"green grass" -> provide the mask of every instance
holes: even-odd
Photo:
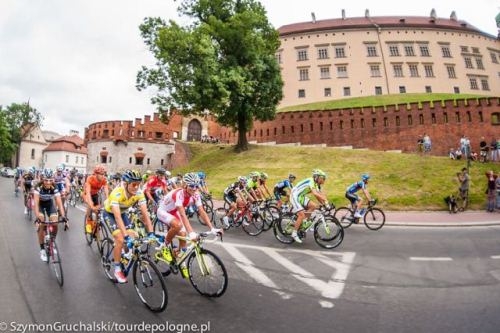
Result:
[[[268,186],[271,191],[275,183],[287,177],[288,173],[294,173],[297,177],[297,181],[310,176],[312,169],[319,168],[327,172],[328,177],[323,190],[327,193],[328,198],[338,206],[345,205],[348,201],[343,197],[346,187],[359,179],[361,174],[367,172],[372,176],[369,186],[370,193],[379,200],[381,207],[388,210],[441,210],[446,209],[443,198],[448,194],[456,193],[459,185],[456,175],[466,165],[466,161],[454,161],[446,157],[426,156],[365,150],[349,150],[330,147],[315,147],[263,146],[251,145],[248,151],[236,153],[232,145],[216,145],[196,143],[189,143],[193,156],[188,166],[174,170],[174,173],[203,170],[207,174],[209,187],[216,198],[221,199],[224,188],[241,175],[247,175],[252,171],[263,171],[269,175]],[[480,209],[484,208],[486,182],[485,171],[490,170],[498,171],[498,165],[487,163],[472,162],[470,167],[471,183],[470,187],[471,209]]]
[[[418,94],[396,94],[361,97],[343,99],[297,105],[287,107],[279,109],[278,112],[300,111],[315,110],[323,110],[346,109],[371,106],[384,106],[429,101],[437,101],[475,98],[486,97],[482,95],[464,94],[432,93],[426,93]]]

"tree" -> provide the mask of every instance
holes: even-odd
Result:
[[[191,23],[187,26],[181,26],[171,20],[167,23],[160,18],[146,18],[140,28],[142,38],[157,60],[155,68],[142,67],[137,76],[137,89],[142,90],[155,85],[157,92],[151,103],[156,104],[163,120],[167,121],[174,110],[183,115],[202,115],[206,110],[210,110],[219,124],[233,128],[238,134],[237,151],[248,150],[248,143],[246,134],[252,127],[254,119],[262,121],[274,119],[277,105],[282,98],[283,83],[278,62],[275,56],[280,44],[278,31],[272,27],[268,21],[264,7],[256,0],[183,0],[178,9],[179,13],[189,17]]]
[[[9,151],[8,155],[5,160],[2,154],[2,162],[10,161],[14,152],[20,148],[20,144],[28,130],[33,127],[40,126],[43,119],[42,115],[35,109],[30,106],[29,102],[21,104],[13,103],[5,109],[0,107],[1,121],[5,123],[9,136],[9,140],[13,146],[13,151]],[[17,160],[15,164],[19,164]]]
[[[11,140],[11,135],[6,122],[5,117],[4,110],[0,104],[0,162],[10,164],[11,158],[15,151],[16,146],[14,144]]]

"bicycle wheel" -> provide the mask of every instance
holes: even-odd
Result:
[[[114,282],[115,280],[114,276],[113,255],[114,242],[111,238],[107,238],[102,241],[101,252],[101,264],[103,268],[104,272],[104,273],[108,279]]]
[[[195,251],[189,256],[187,265],[189,273],[189,279],[192,285],[201,295],[211,297],[220,297],[225,293],[228,283],[228,276],[225,267],[219,257],[212,252],[201,247],[199,254]]]
[[[226,226],[223,222],[223,217],[226,216],[227,211],[225,208],[221,207],[215,209],[213,216],[213,223],[215,228],[222,228],[225,230],[229,229],[230,228],[230,224]]]
[[[102,253],[102,244],[104,240],[105,239],[109,238],[108,233],[107,227],[105,225],[100,219],[96,224],[96,228],[94,231],[95,242],[97,246],[99,253]]]
[[[291,235],[296,217],[294,213],[285,213],[274,223],[273,230],[274,234],[277,240],[281,242],[286,244],[290,244],[294,242],[294,241]]]
[[[61,259],[56,242],[53,239],[49,244],[49,248],[47,252],[48,257],[49,261],[49,265],[51,269],[54,273],[59,285],[63,287],[64,281],[63,272],[61,263]]]
[[[263,210],[262,215],[264,219],[264,222],[263,231],[268,231],[279,218],[280,216],[280,210],[275,206],[271,205],[269,206]]]
[[[347,207],[341,207],[336,210],[334,217],[335,217],[340,223],[344,229],[346,229],[352,225],[354,219],[352,210],[351,210]]]
[[[383,211],[381,209],[377,208],[369,208],[365,214],[364,217],[364,222],[367,228],[371,230],[379,230],[385,223],[385,215]]]
[[[154,228],[154,232],[158,234],[159,233],[165,234],[167,232],[167,228],[165,224],[164,224],[157,218],[156,217],[153,223]]]
[[[242,224],[243,229],[247,234],[252,236],[256,236],[263,232],[264,220],[260,214],[256,214],[252,213],[252,217],[250,221],[248,221],[248,217],[244,215],[243,219],[247,221],[249,225],[246,225]]]
[[[214,220],[214,213],[213,209],[209,206],[207,206],[203,205],[203,209],[204,208],[207,215],[211,222],[215,221]],[[204,220],[203,222],[198,211],[197,212],[197,217],[198,221],[201,225],[205,225]]]
[[[314,228],[314,239],[318,245],[324,248],[331,249],[335,248],[341,244],[343,240],[344,236],[344,232],[343,228],[341,224],[335,217],[329,216],[325,216],[325,221],[317,223]]]
[[[73,207],[77,206],[76,205],[76,195],[74,191],[72,190],[70,193],[69,199],[67,200],[69,200],[69,204]]]
[[[137,294],[145,306],[153,312],[161,312],[166,309],[168,302],[168,294],[166,285],[160,272],[153,262],[149,258],[141,257],[135,261],[133,268],[133,282]]]
[[[94,229],[92,232],[93,233],[87,233],[86,229],[87,217],[85,213],[83,220],[84,218],[83,229],[83,230],[86,242],[90,247],[93,242],[94,238],[93,236],[95,231],[95,226]]]

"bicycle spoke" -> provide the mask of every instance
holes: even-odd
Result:
[[[326,216],[324,222],[322,221],[317,224],[314,229],[314,236],[316,243],[322,247],[329,249],[335,248],[341,244],[343,240],[344,236],[344,232],[343,228],[339,222],[335,217]]]
[[[228,279],[227,272],[221,260],[211,251],[204,249],[200,249],[199,253],[193,252],[188,259],[188,263],[187,265],[189,273],[189,279],[193,287],[202,295],[210,297],[219,297],[225,293],[228,283]]]
[[[48,255],[49,259],[49,264],[51,267],[60,286],[63,286],[64,281],[60,255],[60,254],[54,239],[49,246],[50,247]]]
[[[385,221],[385,215],[382,210],[381,210],[377,208],[370,208],[365,214],[364,218],[364,222],[367,228],[371,230],[379,230],[384,225]]]
[[[168,295],[166,286],[162,276],[158,269],[153,262],[146,258],[140,258],[134,263],[133,272],[133,280],[135,289],[137,294],[143,303],[153,312],[160,312],[166,309],[168,302]]]

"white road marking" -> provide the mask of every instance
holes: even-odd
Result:
[[[409,259],[413,261],[452,261],[453,259],[449,257],[410,257]]]
[[[493,255],[492,254],[491,259],[500,259],[500,255]]]

